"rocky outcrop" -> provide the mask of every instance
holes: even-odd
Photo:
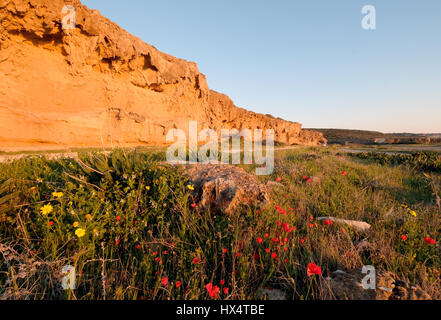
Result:
[[[66,1],[58,0],[0,0],[0,73],[2,77],[0,84],[0,148],[26,148],[30,146],[45,148],[51,146],[102,146],[159,145],[166,144],[165,136],[169,129],[180,128],[187,132],[189,119],[198,121],[200,130],[209,127],[218,131],[224,128],[274,129],[277,141],[292,144],[317,145],[326,141],[320,133],[303,131],[300,124],[250,112],[236,107],[228,97],[209,89],[204,75],[199,72],[196,64],[170,56],[143,42],[103,16],[96,10],[91,10],[81,4],[79,0]],[[76,12],[76,27],[71,30],[61,28],[64,15],[61,11],[65,5],[74,5]]]
[[[362,280],[366,275],[360,270],[348,272],[337,270],[331,274],[331,276],[326,279],[330,290],[328,299],[347,300],[431,300],[430,296],[418,286],[414,286],[405,281],[397,279],[398,277],[392,273],[383,271],[378,271],[376,274],[376,289],[363,289]]]
[[[247,173],[245,170],[232,165],[219,164],[203,165],[205,164],[190,165],[186,171],[191,181],[194,185],[195,198],[199,208],[208,208],[215,213],[221,213],[234,214],[241,205],[264,205],[269,199],[266,186],[259,183],[256,176]]]

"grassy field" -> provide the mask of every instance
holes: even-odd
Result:
[[[0,299],[260,299],[264,288],[279,288],[291,299],[320,299],[327,296],[326,276],[337,269],[350,270],[366,265],[389,271],[422,287],[435,299],[441,299],[441,263],[440,246],[441,214],[440,155],[431,154],[403,159],[392,155],[387,158],[373,154],[345,154],[334,148],[300,148],[276,152],[276,168],[273,175],[259,178],[264,183],[278,180],[282,186],[271,188],[271,201],[265,208],[246,203],[233,216],[214,215],[207,211],[198,212],[193,208],[194,194],[186,176],[177,168],[164,164],[164,154],[158,151],[139,152],[116,150],[109,154],[79,153],[80,161],[69,159],[48,160],[43,157],[28,157],[0,165]],[[335,224],[329,225],[316,221],[322,215],[364,221],[372,225],[372,230],[366,235],[344,226]],[[77,278],[75,290],[63,290],[60,285],[62,277],[61,270],[67,264],[75,267]],[[321,267],[323,275],[307,276],[307,265],[312,262]],[[356,244],[367,240],[370,245],[361,249]],[[253,172],[254,165],[243,166],[246,171]],[[435,244],[426,243],[425,238],[435,239]]]

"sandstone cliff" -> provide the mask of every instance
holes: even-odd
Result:
[[[198,120],[201,129],[207,127],[217,130],[224,128],[274,129],[277,141],[292,144],[315,145],[326,141],[321,133],[310,131],[303,131],[300,124],[250,112],[236,107],[228,97],[209,89],[204,75],[200,73],[195,63],[184,61],[161,52],[132,35],[101,15],[97,10],[91,10],[81,4],[79,0],[0,0],[0,149],[39,147],[37,148],[84,146],[158,145],[165,144],[165,136],[170,128],[188,129],[188,120]],[[76,29],[64,30],[61,23],[64,16],[62,9],[65,4],[72,4],[76,10]]]

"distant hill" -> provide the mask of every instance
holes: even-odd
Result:
[[[441,134],[424,134],[402,133],[385,133],[374,131],[343,129],[304,129],[320,132],[323,134],[330,144],[418,144],[437,143],[441,143]]]

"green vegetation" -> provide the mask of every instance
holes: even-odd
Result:
[[[151,151],[139,153],[117,150],[109,154],[89,153],[79,154],[80,162],[72,159],[47,160],[43,157],[29,157],[0,165],[0,299],[204,299],[259,299],[263,288],[278,288],[287,293],[290,299],[319,299],[327,296],[326,275],[338,269],[352,270],[366,264],[392,272],[419,285],[435,298],[441,299],[441,258],[439,246],[441,223],[439,158],[429,155],[414,156],[406,162],[379,160],[384,158],[360,155],[341,156],[337,149],[299,148],[277,152],[275,174],[260,178],[263,183],[278,180],[282,186],[272,188],[271,201],[264,209],[244,201],[242,209],[232,216],[218,215],[194,207],[195,195],[182,169],[164,164],[164,153]],[[373,226],[368,235],[338,224],[327,225],[316,220],[323,215],[365,221]],[[64,265],[73,265],[77,273],[77,289],[61,290],[61,272]],[[307,266],[311,261],[322,268],[322,276],[307,276]],[[247,171],[252,172],[256,165],[242,165]],[[433,238],[437,244],[425,243],[425,237]],[[212,290],[207,290],[207,284],[212,284]],[[303,177],[313,177],[310,182]]]
[[[360,159],[366,160],[370,160],[383,165],[406,165],[416,170],[430,171],[441,173],[441,153],[433,152],[415,152],[408,154],[392,154],[372,152],[365,152],[363,153],[350,153],[349,156]]]

